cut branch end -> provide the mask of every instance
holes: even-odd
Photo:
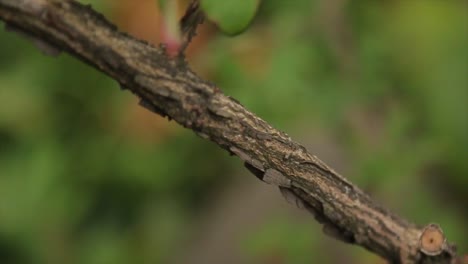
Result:
[[[431,256],[436,256],[442,253],[445,249],[449,248],[447,246],[446,238],[442,230],[439,225],[435,224],[428,224],[423,230],[420,237],[419,243],[420,251],[426,255]]]

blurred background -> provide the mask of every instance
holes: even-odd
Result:
[[[42,55],[30,42],[1,28],[0,40],[0,264],[57,263],[97,264],[156,263],[258,263],[273,264],[292,263],[386,263],[382,259],[358,247],[337,242],[322,233],[320,225],[308,214],[287,204],[276,189],[259,181],[245,170],[239,160],[189,131],[138,106],[136,98],[128,92],[121,92],[116,82],[66,54],[53,58]],[[468,17],[467,1],[454,0],[358,0],[263,0],[258,16],[246,32],[233,38],[221,35],[213,24],[205,23],[188,51],[188,59],[195,72],[215,83],[226,93],[240,100],[246,107],[289,135],[395,212],[420,225],[434,222],[441,225],[450,241],[457,243],[460,254],[468,251]],[[123,30],[157,45],[160,40],[160,15],[155,0],[85,0]]]

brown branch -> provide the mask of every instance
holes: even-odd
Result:
[[[304,147],[294,141],[286,134],[277,130],[242,106],[239,102],[225,95],[214,85],[201,79],[185,65],[167,58],[163,49],[159,49],[119,31],[101,15],[90,8],[73,1],[47,0],[0,0],[0,18],[6,25],[19,30],[40,42],[43,49],[48,45],[67,52],[107,74],[142,99],[141,104],[152,111],[169,118],[190,129],[203,138],[212,141],[243,160],[247,168],[263,181],[278,185],[286,199],[311,212],[323,227],[324,232],[343,241],[361,246],[383,257],[393,263],[455,263],[455,248],[447,242],[440,229],[430,225],[431,229],[418,227],[391,213],[379,205],[357,187],[307,151]]]

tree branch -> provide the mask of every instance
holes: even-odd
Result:
[[[9,27],[22,32],[35,39],[41,48],[49,53],[55,49],[63,50],[96,68],[114,79],[141,99],[141,104],[152,111],[173,120],[204,138],[213,142],[243,160],[247,168],[263,181],[279,186],[286,199],[311,212],[323,227],[324,232],[345,242],[361,246],[383,257],[393,263],[455,263],[455,248],[448,243],[439,227],[432,225],[420,228],[393,214],[379,205],[357,187],[307,151],[304,147],[294,141],[286,134],[277,130],[242,106],[239,102],[225,95],[215,86],[197,76],[180,60],[173,60],[167,57],[163,48],[156,48],[119,31],[101,15],[90,8],[73,1],[47,0],[0,0],[0,18]]]

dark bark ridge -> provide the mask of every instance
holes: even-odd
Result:
[[[436,254],[429,254],[421,248],[421,238],[424,229],[416,226],[393,214],[375,202],[357,187],[307,151],[304,147],[294,141],[285,133],[277,130],[242,106],[238,101],[224,94],[214,85],[198,77],[183,61],[166,57],[164,47],[157,48],[121,32],[101,15],[88,7],[73,1],[47,0],[0,0],[0,18],[8,27],[27,35],[46,53],[54,53],[55,49],[66,51],[116,80],[124,89],[128,89],[140,98],[140,104],[151,111],[174,120],[184,127],[192,130],[201,137],[213,142],[244,161],[246,167],[263,181],[279,186],[286,199],[311,212],[317,221],[322,224],[325,233],[345,242],[361,246],[379,255],[393,263],[456,263],[455,247],[444,240]]]

